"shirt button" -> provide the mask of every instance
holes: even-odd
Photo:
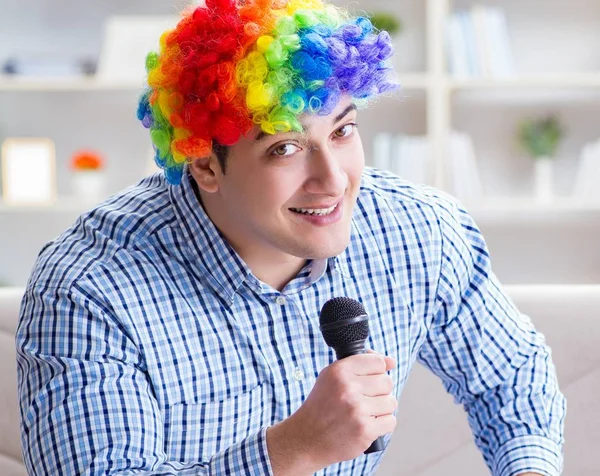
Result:
[[[300,368],[296,368],[293,374],[293,378],[298,381],[300,381],[304,379],[304,373]]]
[[[275,302],[279,305],[283,306],[286,302],[286,300],[285,298],[281,296],[277,296],[277,299],[276,297]]]

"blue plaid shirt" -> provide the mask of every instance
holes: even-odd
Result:
[[[368,347],[395,358],[398,365],[391,373],[398,399],[415,360],[432,370],[466,412],[476,442],[494,475],[508,476],[527,470],[558,476],[562,467],[563,422],[566,406],[544,338],[506,297],[492,271],[484,240],[470,216],[454,199],[430,187],[416,186],[381,171],[366,168],[352,222],[351,242],[341,256],[309,262],[281,293],[258,280],[220,234],[197,201],[189,175],[180,186],[169,186],[161,175],[153,175],[80,217],[68,231],[44,247],[34,268],[24,296],[17,336],[18,370],[24,456],[31,475],[165,474],[193,475],[272,474],[266,444],[266,428],[292,414],[305,401],[320,371],[335,360],[334,353],[324,342],[318,327],[319,310],[330,297],[347,296],[360,300],[370,315]],[[375,452],[319,471],[321,475],[367,475],[375,473],[383,454]]]

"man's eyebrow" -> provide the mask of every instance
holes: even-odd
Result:
[[[336,124],[348,114],[352,111],[357,110],[357,106],[355,104],[351,104],[345,108],[339,115],[334,118],[333,124]]]
[[[334,124],[338,123],[340,121],[347,115],[352,111],[357,110],[357,106],[354,104],[350,104],[338,115],[334,118],[333,123]],[[265,132],[266,131],[261,130],[257,135],[254,140],[256,142],[260,141],[266,137],[272,135]]]

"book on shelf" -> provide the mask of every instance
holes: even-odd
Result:
[[[377,168],[390,171],[400,177],[417,184],[428,184],[430,175],[430,155],[429,142],[425,136],[394,135],[386,132],[381,132],[376,135],[373,140],[373,166]]]
[[[573,191],[573,198],[580,203],[600,203],[600,188],[598,185],[600,182],[600,139],[585,145],[582,149],[579,160],[579,164]]]
[[[470,11],[461,11],[459,14],[461,18],[461,26],[465,32],[468,62],[469,68],[469,76],[480,77],[490,77],[489,56],[486,54],[488,50],[486,43],[486,35],[484,29],[485,27],[480,20],[480,10],[476,4]]]
[[[450,137],[450,152],[448,158],[447,176],[449,180],[451,193],[460,200],[470,202],[482,198],[483,194],[481,180],[479,175],[474,147],[471,137],[465,133],[457,131],[452,131]]]
[[[446,37],[446,52],[450,74],[457,79],[480,78],[503,78],[514,77],[516,74],[505,13],[501,8],[481,5],[473,5],[470,10],[460,10],[453,13],[448,20],[445,33]]]
[[[416,184],[428,184],[428,179],[429,147],[429,142],[426,137],[420,136],[398,135],[395,139],[392,148],[391,169],[395,174]]]
[[[388,132],[381,132],[376,134],[373,140],[373,156],[372,163],[374,167],[383,170],[390,170],[391,151],[393,139],[393,135]]]
[[[458,54],[465,52],[467,47],[465,33],[460,23],[460,16],[454,13],[449,19],[445,32],[446,38],[445,44],[446,46],[445,50],[450,71],[455,78],[465,78],[469,76],[469,67],[466,54]]]
[[[516,76],[516,71],[513,57],[505,12],[501,9],[496,7],[486,7],[486,12],[487,24],[491,32],[492,46],[490,59],[492,59],[491,66],[493,77],[512,77]]]

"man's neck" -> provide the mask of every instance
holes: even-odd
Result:
[[[254,275],[261,281],[280,291],[282,291],[289,282],[294,279],[305,265],[308,260],[272,250],[257,249],[250,247],[245,243],[238,243],[226,234],[221,231],[224,237],[250,269]]]
[[[198,203],[204,210],[215,226],[259,280],[280,291],[297,275],[307,262],[307,260],[282,253],[268,253],[262,250],[250,249],[242,243],[237,243],[222,230],[218,226],[211,217],[209,211],[203,201],[197,185],[193,177],[191,180],[193,190],[196,196]]]
[[[294,279],[305,265],[308,260],[292,257],[279,259],[271,257],[265,257],[263,260],[259,255],[253,254],[251,259],[242,257],[251,270],[254,275],[261,281],[280,291],[282,291],[289,282]]]

